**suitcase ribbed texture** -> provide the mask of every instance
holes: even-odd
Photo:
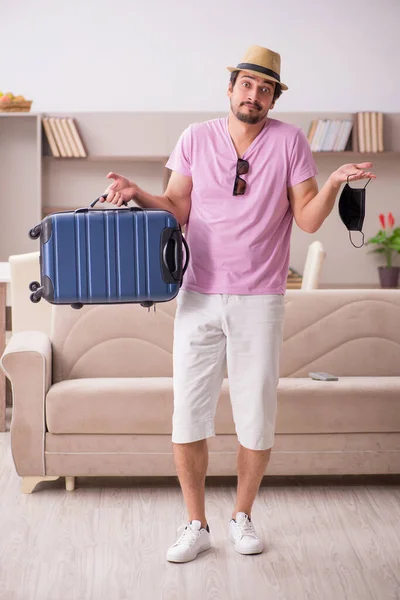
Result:
[[[51,221],[44,226],[50,229],[50,238],[42,244],[42,276],[45,281],[48,277],[47,288],[54,289],[54,298],[49,300],[57,303],[106,303],[151,301],[166,301],[176,297],[181,282],[168,283],[163,279],[162,254],[162,232],[167,228],[180,229],[175,217],[166,211],[141,211],[126,209],[113,210],[57,213],[45,218]]]

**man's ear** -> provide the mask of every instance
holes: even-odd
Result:
[[[228,86],[227,92],[227,96],[230,97],[232,95],[233,89],[231,81]]]

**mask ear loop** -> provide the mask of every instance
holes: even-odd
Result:
[[[361,248],[364,244],[364,233],[362,231],[360,232],[362,236],[362,241],[361,245],[358,246],[354,244],[351,238],[351,232],[349,229],[349,237],[350,241],[355,248]]]
[[[358,173],[354,173],[354,174],[347,176],[347,185],[351,185],[349,183],[349,177],[353,175],[355,175]],[[371,180],[371,178],[368,178],[368,180],[363,189],[365,189]]]
[[[349,237],[350,241],[355,248],[361,248],[364,244],[364,234],[362,231],[360,232],[362,235],[362,241],[361,245],[358,246],[354,244],[351,238],[351,232],[349,229]],[[369,178],[363,189],[365,189],[370,181],[371,181],[371,178]],[[350,174],[347,178],[347,183],[349,186],[349,177],[351,176]]]

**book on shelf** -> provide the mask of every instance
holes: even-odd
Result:
[[[337,119],[333,120],[327,119],[316,119],[311,122],[307,136],[312,152],[340,152],[345,150],[348,146],[353,125],[353,121],[347,119],[343,120]]]
[[[374,153],[378,152],[378,133],[377,128],[378,126],[377,113],[371,113],[371,151]]]
[[[43,127],[49,146],[51,152],[53,156],[59,158],[61,155],[59,150],[51,127],[50,126],[49,119],[47,118],[43,118],[42,121]]]
[[[61,121],[64,131],[66,137],[68,141],[69,146],[71,150],[73,158],[74,157],[80,157],[79,150],[71,131],[66,118],[62,118]]]
[[[56,117],[42,117],[43,127],[49,147],[52,156],[58,158],[87,158],[87,153],[76,125],[74,119],[66,117],[62,118]]]
[[[355,114],[354,118],[351,144],[351,148],[353,152],[359,152],[359,139],[358,141],[359,133],[358,114]]]
[[[370,113],[364,113],[364,124],[365,146],[365,151],[367,152],[371,152],[372,150],[371,137],[371,124]]]
[[[288,280],[286,285],[286,289],[289,290],[297,290],[301,289],[301,282],[297,283],[293,283],[289,280]]]
[[[353,150],[361,153],[365,152],[372,153],[384,152],[383,135],[383,113],[379,112],[360,112],[355,115],[355,133],[353,137]]]
[[[313,120],[310,125],[307,136],[312,152],[323,152],[327,151],[331,152],[349,150],[356,152],[367,152],[375,153],[384,151],[383,136],[383,113],[377,112],[360,112],[355,114],[353,120],[347,119],[342,120],[318,119]]]
[[[302,284],[302,276],[297,271],[290,267],[289,267],[286,285],[288,290],[289,289],[300,289]]]
[[[383,132],[383,113],[378,111],[377,116],[378,137],[378,152],[382,152],[384,151]]]
[[[60,136],[59,131],[54,122],[54,118],[49,118],[49,120],[48,121],[55,140],[61,157],[66,157],[66,153],[62,140]]]
[[[358,131],[358,151],[361,152],[365,152],[365,135],[363,122],[362,113],[357,113]]]
[[[87,152],[85,148],[81,137],[77,126],[73,118],[67,118],[66,121],[69,128],[76,144],[79,153],[79,157],[84,158],[88,157],[87,156]]]
[[[61,119],[57,118],[53,118],[49,120],[51,121],[51,123],[58,131],[62,145],[63,150],[64,154],[61,155],[69,158],[73,157],[72,151],[70,147],[64,131],[63,127],[61,123]]]

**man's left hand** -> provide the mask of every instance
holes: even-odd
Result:
[[[343,165],[331,174],[330,179],[334,184],[339,185],[344,182],[348,183],[347,182],[347,177],[349,182],[352,181],[368,178],[368,179],[377,178],[371,171],[367,170],[372,167],[372,163],[368,162],[363,163],[359,163],[357,164],[351,163]]]

